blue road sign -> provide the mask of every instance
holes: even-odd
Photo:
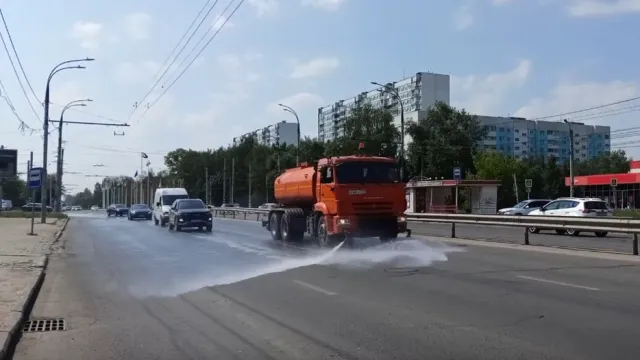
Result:
[[[42,184],[42,177],[43,169],[41,168],[32,168],[29,170],[28,183],[28,187],[32,189],[40,188]]]
[[[453,170],[453,176],[454,180],[461,180],[462,176],[461,172],[461,168],[459,167],[455,167]]]

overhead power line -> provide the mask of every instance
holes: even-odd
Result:
[[[634,97],[614,102],[600,105],[582,109],[567,112],[558,114],[550,115],[542,117],[535,118],[529,120],[541,120],[570,115],[599,109],[620,104],[626,103],[640,99],[640,96]]]
[[[40,122],[42,122],[30,99],[19,75],[8,47],[4,37],[0,31],[0,39],[2,42],[5,50],[10,62],[11,66],[19,84],[22,91],[33,113]],[[18,56],[16,52],[16,59]]]
[[[44,106],[43,102],[39,98],[33,88],[25,71],[19,56],[12,38],[11,33],[9,29],[3,13],[2,9],[0,9],[0,16],[3,23],[11,46],[16,57],[17,62],[27,84],[31,92],[36,100],[43,106]]]
[[[244,2],[246,0],[240,0],[234,9],[206,43],[191,60],[178,75],[168,86],[164,86],[164,91],[150,104],[146,108],[141,117],[142,118],[173,86],[186,72],[195,61],[202,53],[211,43],[237,11]],[[234,1],[231,1],[227,7],[228,9]],[[221,16],[223,16],[224,12],[223,13]]]
[[[132,116],[133,116],[139,107],[148,97],[158,85],[163,78],[171,68],[174,63],[198,30],[204,21],[209,15],[218,2],[220,0],[216,0],[211,6],[204,17],[202,17],[201,21],[193,31],[176,55],[174,54],[182,42],[189,33],[195,24],[212,0],[207,0],[189,26],[174,47],[169,55],[165,60],[154,76],[155,81],[147,92],[140,101],[136,102],[132,111],[129,116],[127,121],[130,121]],[[169,64],[169,62],[173,55],[173,59]]]

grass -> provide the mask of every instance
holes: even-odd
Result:
[[[0,211],[0,218],[31,218],[32,213],[29,211],[15,210],[10,211]],[[63,219],[68,217],[67,214],[59,212],[47,212],[47,217],[50,218]],[[35,217],[38,218],[40,217],[40,211],[35,212]]]
[[[614,216],[619,217],[632,218],[636,218],[636,219],[640,218],[640,210],[634,210],[628,209],[630,210],[614,210]]]

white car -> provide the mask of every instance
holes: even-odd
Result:
[[[581,217],[609,217],[613,216],[613,212],[604,201],[598,198],[560,198],[550,202],[546,205],[539,209],[529,212],[528,216],[558,216]],[[529,228],[529,232],[534,233],[538,233],[542,230],[554,230],[561,235],[565,234],[577,236],[581,233],[580,229],[551,229]],[[609,233],[605,232],[594,232],[597,237],[604,237]]]
[[[91,210],[94,211],[100,210],[98,209],[100,208],[96,205],[92,205],[94,206],[91,206]]]
[[[529,213],[542,207],[549,203],[552,200],[544,199],[529,199],[531,200],[526,200],[519,203],[512,207],[508,208],[503,208],[498,210],[498,215],[528,215]]]

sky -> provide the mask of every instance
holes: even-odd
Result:
[[[48,73],[60,62],[71,59],[96,58],[83,69],[69,69],[56,74],[51,83],[51,119],[59,119],[61,106],[71,101],[90,98],[94,101],[66,112],[65,121],[128,123],[130,127],[111,127],[68,124],[62,129],[65,151],[65,184],[71,192],[93,187],[99,176],[133,175],[140,166],[140,151],[147,153],[153,169],[164,169],[163,155],[176,148],[208,149],[228,145],[234,137],[283,120],[296,120],[277,106],[278,102],[291,106],[300,114],[302,135],[317,136],[317,108],[371,89],[370,81],[385,83],[426,71],[451,75],[451,104],[476,114],[536,118],[592,107],[640,95],[640,49],[633,44],[633,34],[640,34],[640,0],[269,0],[245,0],[234,14],[230,13],[241,0],[220,0],[154,90],[150,89],[167,64],[166,60],[206,1],[181,2],[165,0],[89,0],[33,1],[0,0],[0,5],[29,84],[25,80],[10,46],[10,52],[20,78],[19,82],[6,53],[0,48],[0,79],[4,87],[0,101],[0,145],[19,149],[20,165],[25,170],[30,151],[34,152],[34,165],[43,164],[42,102]],[[596,110],[571,116],[575,121],[611,126],[613,131],[639,126],[637,101],[618,105],[620,112]],[[625,148],[633,156],[640,157],[640,147],[632,147],[640,137],[627,136],[611,142]],[[49,169],[54,170],[58,131],[52,127],[49,144]],[[221,29],[196,59],[198,52],[217,30]],[[0,30],[9,46],[6,29]],[[22,120],[29,128],[18,130]]]

